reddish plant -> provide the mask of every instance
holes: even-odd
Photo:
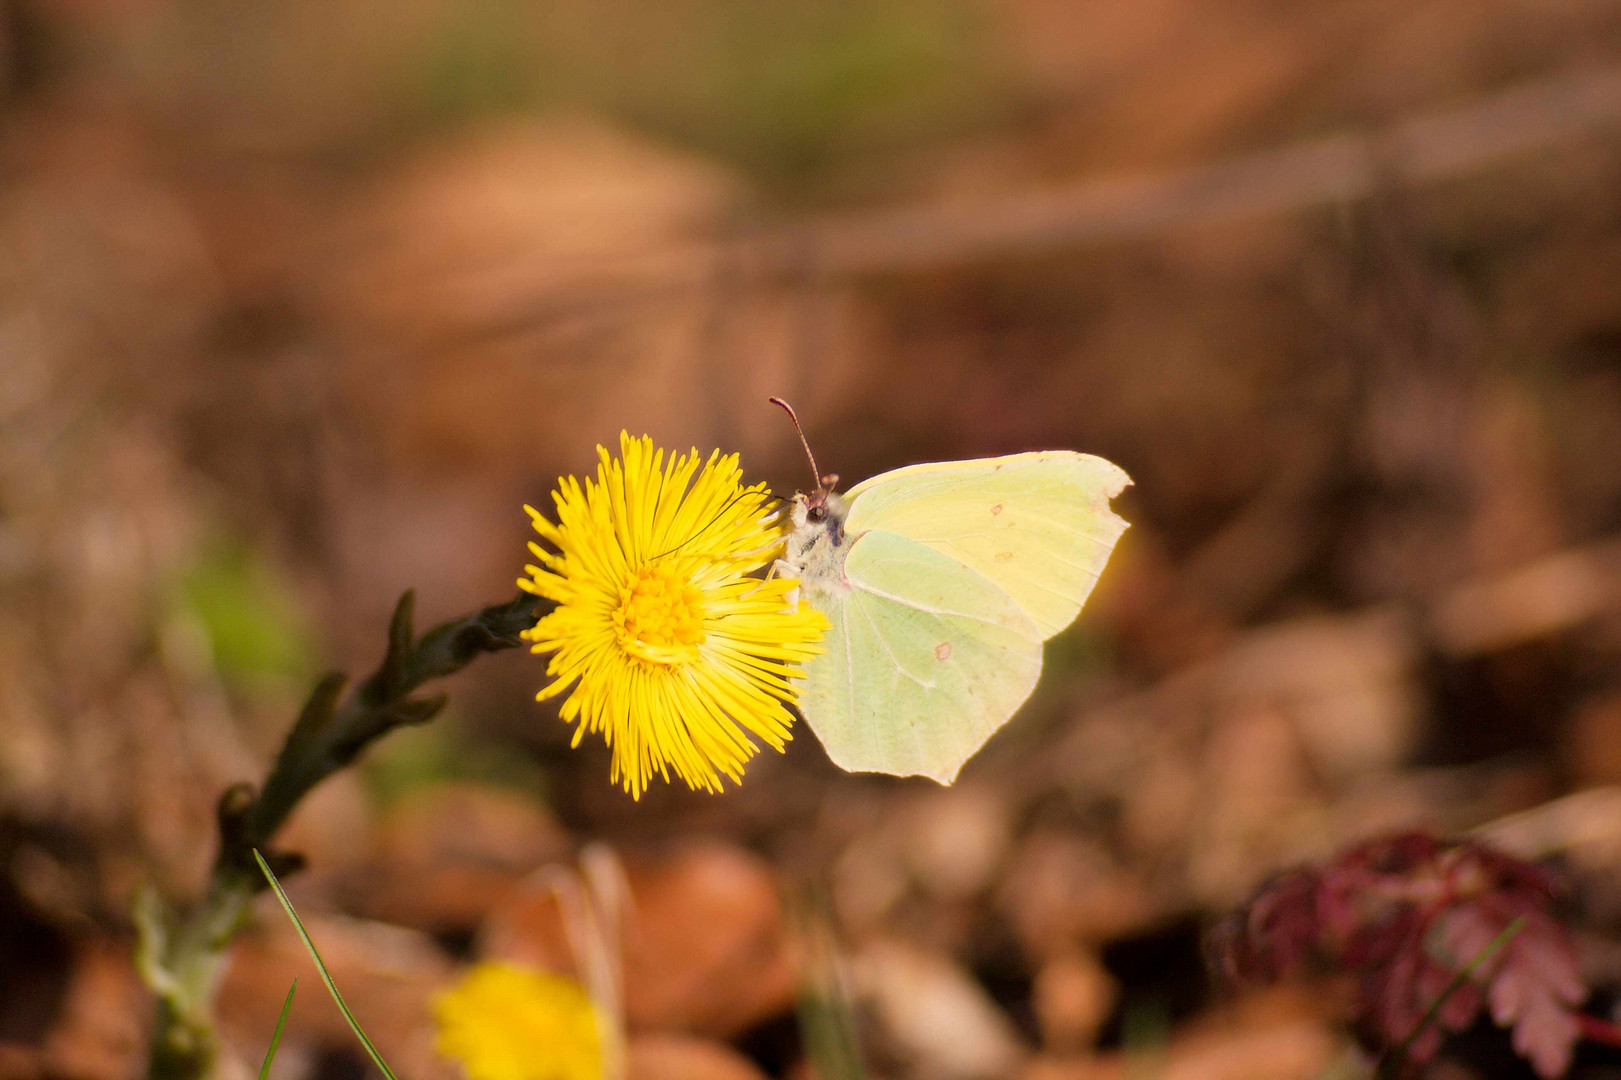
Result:
[[[1592,1022],[1576,1010],[1588,995],[1567,930],[1552,912],[1557,882],[1544,870],[1472,840],[1444,841],[1423,833],[1388,836],[1353,846],[1322,866],[1296,869],[1271,880],[1219,929],[1213,939],[1215,961],[1230,976],[1247,981],[1274,982],[1312,971],[1350,974],[1356,979],[1355,1022],[1360,1038],[1383,1053],[1421,1064],[1434,1057],[1446,1033],[1464,1030],[1487,1008],[1496,1024],[1512,1028],[1513,1047],[1544,1078],[1560,1077],[1568,1070],[1576,1041]]]

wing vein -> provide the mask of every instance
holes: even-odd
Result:
[[[875,588],[861,581],[852,579],[852,586],[874,596],[894,602],[911,609],[938,617],[960,618],[995,626],[1014,632],[1018,632],[1015,628],[1007,626],[998,620],[968,613],[937,608]]]
[[[889,656],[892,664],[900,674],[904,675],[923,690],[926,698],[929,692],[935,689],[934,683],[925,683],[912,675],[902,667],[881,631],[863,605],[862,613],[873,630],[874,634]],[[927,760],[922,743],[922,738],[916,723],[909,718],[906,725],[911,734],[914,745],[915,761],[922,763]]]
[[[849,703],[849,721],[853,728],[858,726],[855,689],[855,678],[848,609],[850,605],[846,604],[846,617],[841,620],[841,629],[843,634],[846,664],[845,671]],[[878,737],[878,724],[869,724],[868,727],[872,733],[873,761],[882,761],[883,757]]]
[[[862,604],[860,611],[872,630],[875,637],[898,672],[924,690],[932,690],[936,688],[936,683],[925,681],[912,674],[900,663],[899,659],[878,624]]]

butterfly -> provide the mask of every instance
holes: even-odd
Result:
[[[963,765],[1028,699],[1041,672],[1044,643],[1075,620],[1126,527],[1108,505],[1131,481],[1123,470],[1100,457],[1062,450],[906,466],[873,477],[838,495],[836,474],[821,475],[792,407],[772,397],[792,418],[817,478],[817,489],[794,498],[786,550],[773,572],[799,580],[798,598],[824,613],[830,622],[822,653],[807,664],[799,690],[799,710],[835,763],[847,770],[923,776],[950,785]]]

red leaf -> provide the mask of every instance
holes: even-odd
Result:
[[[1310,962],[1359,976],[1356,1025],[1371,1044],[1388,1053],[1412,1039],[1406,1052],[1413,1061],[1425,1062],[1438,1051],[1445,1032],[1466,1029],[1488,1004],[1497,1024],[1513,1027],[1513,1046],[1547,1080],[1563,1075],[1581,1027],[1577,1008],[1587,996],[1568,934],[1550,910],[1557,884],[1544,870],[1472,841],[1450,842],[1415,833],[1378,838],[1348,849],[1320,869],[1301,869],[1280,876],[1261,889],[1215,940],[1222,966],[1235,977],[1268,982],[1292,976]],[[1518,919],[1520,928],[1497,955],[1470,969]],[[1434,1024],[1413,1035],[1434,1007]],[[1453,987],[1464,970],[1470,978]]]

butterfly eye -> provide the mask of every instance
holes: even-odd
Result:
[[[825,507],[821,506],[812,506],[807,510],[806,517],[807,521],[814,524],[819,523],[825,520],[827,516],[827,511]]]

